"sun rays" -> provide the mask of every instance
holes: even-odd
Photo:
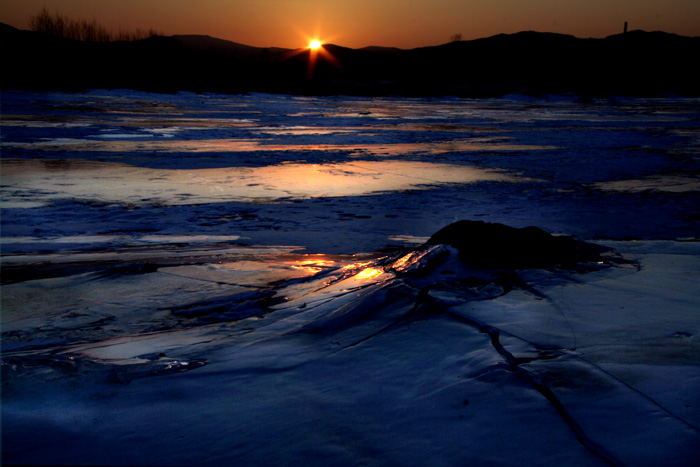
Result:
[[[307,37],[307,46],[290,52],[286,57],[286,59],[291,59],[299,55],[308,54],[307,78],[313,78],[318,64],[320,62],[326,62],[337,68],[342,68],[340,61],[326,48],[327,41],[316,36],[314,37]]]

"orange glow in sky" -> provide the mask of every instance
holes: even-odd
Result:
[[[29,17],[44,7],[74,19],[94,20],[112,31],[154,28],[168,35],[185,34],[201,34],[258,47],[307,48],[310,42],[300,31],[314,34],[313,38],[325,37],[323,42],[354,48],[377,46],[412,48],[443,44],[449,42],[451,35],[460,34],[466,40],[530,30],[574,35],[581,38],[606,36],[621,33],[626,21],[630,30],[662,31],[688,36],[700,36],[700,0],[489,0],[436,0],[407,3],[403,0],[335,0],[331,2],[318,0],[265,0],[226,2],[218,0],[145,0],[1,0],[0,5],[0,21],[20,29],[29,29]]]

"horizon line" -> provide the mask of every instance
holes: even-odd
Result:
[[[380,48],[407,51],[424,48],[444,46],[451,43],[468,42],[488,39],[500,36],[509,36],[526,33],[547,34],[558,36],[568,36],[580,40],[604,40],[616,36],[637,33],[661,33],[674,36],[689,38],[700,38],[700,36],[687,36],[662,30],[657,30],[649,31],[641,29],[629,30],[623,29],[623,31],[602,37],[581,37],[565,33],[546,31],[541,31],[529,29],[510,33],[501,32],[488,36],[478,37],[470,39],[449,40],[441,43],[407,48],[375,44],[359,47],[350,47],[334,43],[322,43],[322,46],[331,46],[340,47],[353,50],[360,50],[370,48]],[[274,45],[266,46],[253,45],[207,34],[187,33],[182,34],[171,34],[155,35],[150,37],[183,37],[187,36],[196,37],[207,37],[251,48],[264,49],[303,50],[308,48],[308,46],[294,47],[287,47]],[[21,29],[0,20],[0,24],[8,26],[19,31],[33,32],[40,33],[29,29]]]

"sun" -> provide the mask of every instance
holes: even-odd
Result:
[[[321,38],[318,32],[313,35],[309,35],[300,32],[300,35],[306,40],[307,46],[292,50],[286,53],[285,56],[287,59],[298,56],[305,58],[308,63],[307,79],[314,77],[316,66],[320,63],[329,64],[334,67],[340,69],[342,66],[339,60],[331,54],[324,44],[328,44],[331,39],[328,37]]]

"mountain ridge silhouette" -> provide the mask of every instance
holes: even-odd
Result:
[[[323,53],[313,55],[309,50],[251,46],[205,35],[157,36],[130,42],[80,42],[17,29],[0,22],[0,35],[4,51],[0,88],[34,90],[130,89],[160,92],[186,91],[235,93],[250,92],[321,95],[377,95],[494,97],[517,93],[533,95],[571,93],[587,96],[617,95],[626,96],[659,96],[663,95],[700,96],[700,75],[693,63],[693,57],[700,56],[700,37],[689,37],[658,31],[631,31],[606,37],[582,39],[571,35],[545,32],[527,31],[411,49],[373,46],[356,49],[325,43]],[[314,66],[308,65],[315,56]]]

